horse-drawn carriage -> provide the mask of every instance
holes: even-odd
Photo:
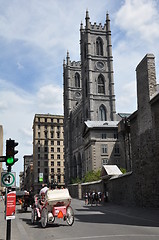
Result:
[[[31,222],[34,223],[35,221],[39,221],[40,222],[42,227],[44,228],[46,227],[48,223],[52,223],[54,222],[56,217],[59,218],[60,218],[67,222],[67,224],[71,226],[74,222],[74,213],[72,207],[70,206],[71,202],[71,198],[68,189],[55,189],[53,190],[48,190],[46,193],[45,200],[45,204],[40,208],[38,205],[38,201],[37,199],[37,203],[35,203],[32,209],[31,218]]]

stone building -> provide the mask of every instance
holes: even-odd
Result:
[[[45,183],[48,185],[51,184],[57,184],[60,186],[64,186],[64,147],[63,118],[65,118],[61,115],[41,114],[36,114],[34,118],[33,127],[33,154],[34,188],[34,192],[37,193],[40,189],[42,184]]]
[[[158,85],[156,81],[155,58],[153,54],[147,54],[138,65],[136,69],[137,83],[137,110],[127,118],[125,123],[129,125],[129,130],[125,129],[125,135],[129,136],[129,144],[126,143],[127,153],[130,152],[129,156],[132,164],[132,172],[128,175],[122,177],[122,178],[111,181],[108,183],[111,199],[111,200],[120,203],[125,203],[128,205],[133,205],[145,207],[159,207],[159,173],[158,175],[159,169],[159,92]]]
[[[32,170],[31,164],[32,166],[33,164],[33,155],[25,155],[23,156],[24,160],[24,190],[31,190],[28,188],[33,185]],[[29,180],[28,176],[28,174],[31,178]]]
[[[106,22],[103,27],[102,24],[91,24],[88,11],[87,10],[85,19],[86,23],[85,28],[81,23],[80,34],[80,49],[81,61],[76,62],[71,60],[68,52],[67,51],[66,63],[64,59],[63,69],[64,89],[64,126],[65,156],[66,182],[69,183],[72,178],[82,178],[86,172],[99,169],[104,164],[116,164],[120,167],[121,165],[120,144],[118,140],[118,121],[116,113],[114,87],[114,81],[113,62],[111,38],[110,21],[108,13],[106,16]]]

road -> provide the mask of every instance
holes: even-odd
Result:
[[[45,229],[41,228],[39,224],[32,225],[30,219],[31,209],[25,213],[20,211],[20,206],[17,206],[16,219],[12,221],[12,226],[11,239],[14,240],[34,240],[42,240],[46,239],[59,240],[90,240],[88,239],[97,240],[123,240],[127,239],[132,240],[159,240],[159,210],[152,209],[152,210],[136,208],[120,207],[122,206],[115,205],[108,203],[103,206],[84,206],[84,202],[73,198],[72,204],[75,214],[75,221],[73,226],[68,226],[63,220],[59,219],[55,220],[55,223],[48,225]],[[4,219],[4,204],[0,201],[0,240],[6,240],[6,222]]]

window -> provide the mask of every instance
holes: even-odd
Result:
[[[40,140],[38,140],[38,144],[40,144]]]
[[[116,144],[114,149],[114,153],[117,155],[121,154],[120,153],[119,146],[120,145]]]
[[[75,75],[75,87],[78,87],[79,89],[80,85],[80,74],[76,72]]]
[[[45,132],[45,138],[47,138],[47,132]]]
[[[107,120],[106,115],[106,110],[104,106],[105,105],[101,105],[99,109],[99,121],[106,121]]]
[[[48,147],[45,147],[44,151],[47,152],[48,152]]]
[[[118,133],[114,133],[114,139],[118,139]]]
[[[44,157],[46,159],[48,159],[48,154],[45,154]]]
[[[58,153],[57,158],[58,159],[60,159],[60,155]]]
[[[40,130],[40,125],[38,125],[38,130]]]
[[[104,165],[108,164],[108,159],[102,159],[102,165]]]
[[[107,134],[106,133],[102,133],[102,139],[106,139],[107,138]]]
[[[51,141],[51,145],[54,145],[54,141]]]
[[[54,166],[54,161],[51,161],[51,166]]]
[[[48,162],[46,161],[44,161],[44,166],[47,167],[48,166]]]
[[[61,169],[59,168],[57,168],[57,173],[60,173],[61,171]]]
[[[61,182],[61,176],[59,174],[57,177],[57,181],[60,182]]]
[[[101,38],[99,36],[96,41],[96,54],[102,56],[103,56],[103,42]]]
[[[54,168],[51,168],[51,173],[54,173]]]
[[[40,154],[38,154],[38,159],[40,159]]]
[[[98,93],[104,94],[105,92],[104,78],[103,75],[100,74],[98,77]]]
[[[38,161],[38,167],[40,167],[40,161]]]
[[[51,154],[51,159],[54,159],[54,154]]]
[[[47,145],[48,145],[48,140],[45,140],[44,144]]]
[[[40,168],[38,168],[38,173],[40,173]]]
[[[38,138],[40,138],[40,132],[38,132]]]
[[[40,147],[38,147],[38,152],[40,152]]]
[[[60,145],[60,141],[57,141],[57,145]]]
[[[87,98],[88,94],[88,88],[87,77],[85,80],[85,95]]]
[[[58,162],[57,160],[57,166],[60,166],[61,165],[59,160]]]
[[[57,138],[60,138],[60,134],[61,133],[57,132]]]
[[[60,152],[60,148],[57,148],[57,152]]]
[[[45,122],[47,122],[47,118],[45,118]]]
[[[54,147],[51,147],[51,152],[54,152]]]
[[[53,138],[53,133],[51,133],[51,138]]]
[[[102,154],[107,154],[107,145],[105,144],[106,145],[102,145]]]

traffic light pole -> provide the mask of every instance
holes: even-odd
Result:
[[[6,236],[6,240],[11,240],[11,219],[9,219],[8,221],[7,219],[7,223]],[[8,166],[8,168],[7,172],[11,172],[11,166]],[[9,188],[7,188],[7,194],[9,192]],[[7,198],[6,200],[6,205],[7,203]],[[7,197],[7,196],[6,195],[6,197]]]

